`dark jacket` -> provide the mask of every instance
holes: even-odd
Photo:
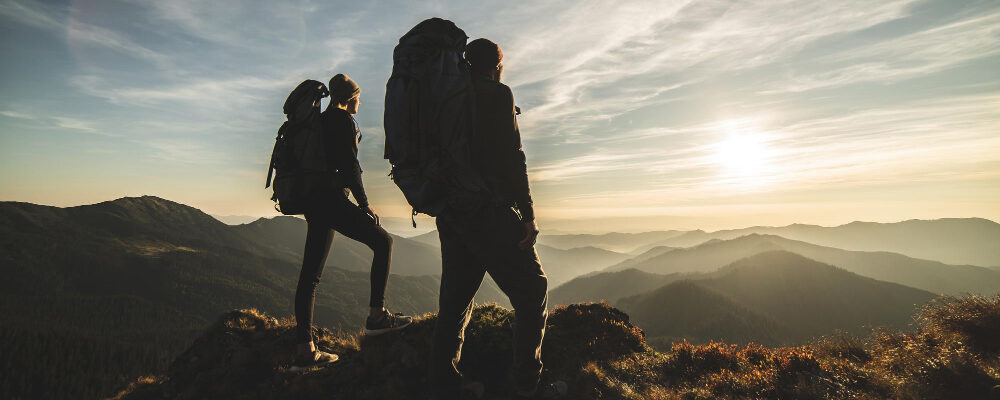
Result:
[[[472,144],[472,152],[474,163],[491,190],[502,199],[513,202],[520,212],[523,221],[534,220],[534,214],[527,176],[525,159],[516,118],[514,99],[510,88],[504,84],[481,76],[474,76],[473,80],[476,97],[476,134]]]
[[[321,120],[325,136],[325,143],[327,159],[331,171],[335,171],[337,185],[341,188],[347,187],[353,194],[359,206],[364,207],[368,206],[368,200],[364,188],[361,175],[362,171],[358,158],[358,136],[359,130],[353,116],[345,110],[335,107],[329,107],[322,113]]]

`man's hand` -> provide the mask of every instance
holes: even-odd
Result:
[[[370,205],[366,205],[368,206],[361,207],[364,212],[371,218],[372,218],[376,225],[380,225],[379,220],[379,218],[375,211],[374,211]]]
[[[537,236],[539,232],[538,228],[534,220],[523,222],[523,226],[525,235],[523,239],[518,243],[519,248],[523,250],[528,250],[532,248],[537,240]]]

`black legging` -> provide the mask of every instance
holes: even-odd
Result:
[[[295,309],[298,339],[304,343],[312,340],[311,330],[316,289],[321,277],[333,239],[335,231],[366,245],[374,252],[370,276],[371,289],[369,306],[374,307],[383,307],[391,259],[392,238],[383,228],[378,225],[363,211],[344,197],[333,195],[328,200],[320,202],[305,213],[308,228],[301,271],[295,297]]]

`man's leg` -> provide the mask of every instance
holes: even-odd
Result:
[[[466,245],[463,234],[452,217],[442,216],[437,219],[442,255],[442,272],[440,290],[438,317],[434,332],[430,371],[432,391],[442,398],[449,398],[457,395],[461,381],[461,374],[457,369],[464,340],[464,331],[471,315],[473,298],[481,283],[485,273],[484,267]]]
[[[493,245],[488,254],[487,270],[502,291],[508,296],[515,311],[514,344],[514,375],[516,390],[523,392],[531,392],[537,386],[542,369],[541,349],[547,317],[547,278],[544,273],[534,248],[523,250],[516,245],[523,237],[523,229],[515,214],[503,209],[495,213],[490,220],[494,232]]]

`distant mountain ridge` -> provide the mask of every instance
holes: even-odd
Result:
[[[618,300],[615,305],[628,313],[651,337],[662,336],[679,338],[720,339],[739,342],[756,341],[764,343],[802,342],[820,335],[830,334],[838,330],[860,335],[872,327],[882,326],[903,330],[907,329],[913,312],[936,296],[930,292],[864,277],[784,250],[764,252],[736,261],[711,274],[704,274],[668,284],[655,290]]]
[[[991,295],[1000,291],[1000,273],[993,269],[964,265],[949,265],[934,261],[916,259],[893,253],[848,251],[789,239],[775,235],[750,234],[727,240],[713,239],[697,246],[673,250],[638,262],[626,262],[610,267],[605,271],[612,271],[633,268],[658,274],[683,273],[702,273],[711,272],[734,261],[763,252],[774,250],[786,250],[872,278],[901,284],[933,292],[957,295],[967,292]]]
[[[780,227],[767,227],[761,226],[710,232],[695,230],[658,242],[659,245],[688,247],[713,239],[727,240],[755,233],[781,236],[789,239],[803,241],[818,245],[856,251],[883,251],[903,254],[911,257],[961,265],[965,264],[989,267],[1000,265],[1000,224],[984,218],[945,218],[933,220],[911,220],[893,223],[855,222],[834,227],[800,224],[796,224]]]
[[[657,246],[682,247],[691,247],[713,239],[728,240],[754,233],[775,235],[820,245],[856,251],[881,251],[898,253],[915,258],[937,261],[948,264],[1000,267],[1000,223],[981,218],[944,218],[932,220],[911,220],[892,223],[857,222],[831,227],[802,224],[794,224],[778,227],[759,226],[710,232],[702,230],[678,231],[655,231],[642,233],[574,234],[547,235],[543,226],[538,242],[559,248],[593,246],[635,255]]]

